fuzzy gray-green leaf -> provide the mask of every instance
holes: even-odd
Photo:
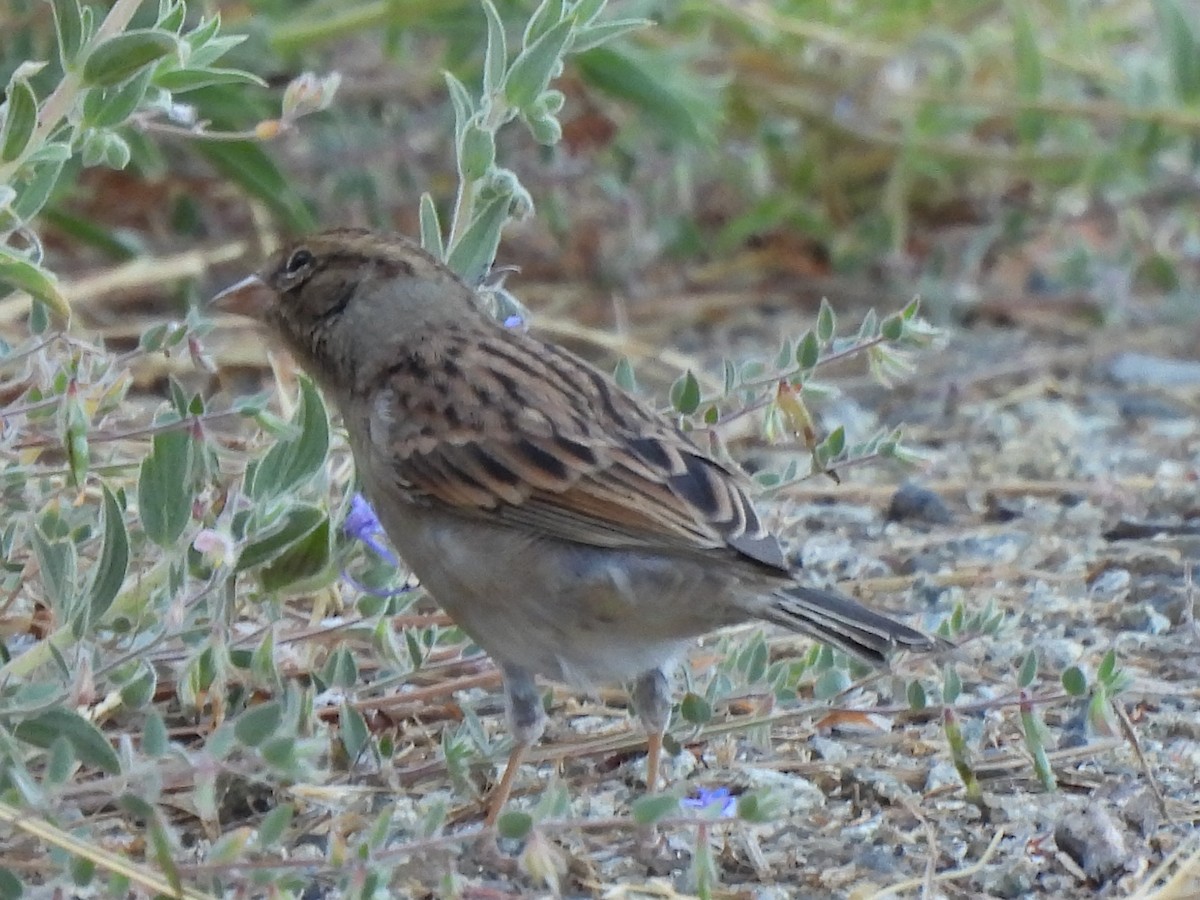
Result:
[[[3,123],[3,129],[0,133],[0,161],[9,162],[18,158],[26,148],[33,133],[37,121],[38,103],[35,93],[26,79],[16,79],[9,83],[7,95],[7,108]]]
[[[177,51],[178,42],[174,35],[157,29],[133,29],[107,39],[89,53],[83,67],[84,82],[90,85],[107,86],[117,84],[135,75],[145,66]]]
[[[107,485],[102,485],[104,535],[100,555],[95,567],[89,597],[91,621],[98,622],[107,611],[116,597],[125,579],[129,560],[129,542],[122,509]]]
[[[53,707],[19,723],[13,731],[18,739],[41,748],[49,748],[56,738],[63,735],[71,744],[79,760],[113,776],[120,773],[120,761],[108,740],[96,725],[85,719],[75,711],[64,707]]]
[[[143,530],[149,539],[161,547],[172,547],[182,534],[191,518],[193,494],[190,485],[193,447],[190,435],[183,428],[160,433],[154,436],[151,453],[141,464],[138,483],[138,508]]]

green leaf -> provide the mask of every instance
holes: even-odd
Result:
[[[138,485],[138,510],[143,530],[150,540],[161,547],[173,547],[191,520],[193,499],[192,478],[192,458],[194,450],[190,434],[182,428],[157,433],[153,439],[151,452],[140,467]]]
[[[37,97],[26,79],[15,79],[8,85],[6,113],[0,133],[0,161],[9,162],[19,158],[28,145],[37,121],[38,105]]]
[[[568,19],[556,24],[523,49],[511,66],[504,81],[504,97],[512,107],[523,112],[533,106],[548,85],[556,66],[560,63],[565,47],[574,27],[574,20]]]
[[[282,705],[277,701],[269,701],[257,705],[248,709],[240,715],[234,724],[234,733],[239,742],[248,747],[256,747],[274,735],[282,721]]]
[[[480,209],[476,210],[470,223],[455,245],[451,248],[446,263],[469,285],[476,285],[483,279],[493,263],[500,239],[502,229],[509,216],[510,196],[501,195],[493,198]]]
[[[107,88],[95,88],[85,93],[83,105],[84,117],[83,122],[86,127],[97,129],[113,128],[124,124],[142,102],[148,89],[152,72],[148,69],[136,77],[118,86]]]
[[[174,0],[174,2],[167,2],[160,0],[159,20],[155,22],[156,28],[178,34],[184,23],[186,11],[185,4],[182,0]]]
[[[464,85],[451,73],[445,71],[444,76],[450,96],[455,115],[455,139],[457,143],[475,112],[474,104],[470,94]]]
[[[1087,677],[1079,666],[1073,665],[1064,670],[1061,677],[1061,681],[1065,691],[1072,696],[1077,697],[1086,696],[1088,689]]]
[[[275,650],[275,637],[273,629],[268,628],[264,630],[262,639],[252,652],[250,660],[250,669],[253,676],[259,683],[273,686],[277,690],[282,688],[282,683],[276,663]]]
[[[155,818],[156,813],[153,805],[145,799],[131,792],[125,792],[120,795],[117,802],[119,807],[125,811],[137,817],[149,820]]]
[[[142,734],[141,749],[143,754],[152,758],[159,757],[165,754],[169,748],[169,735],[164,721],[160,713],[156,709],[152,708],[147,711]]]
[[[762,680],[766,672],[769,655],[766,643],[761,634],[750,643],[745,659],[745,665],[744,669],[746,681],[750,684],[756,684]]]
[[[1036,28],[1028,5],[1020,0],[1015,0],[1010,5],[1010,17],[1012,21],[1014,62],[1018,96],[1024,100],[1033,101],[1040,97],[1043,87],[1043,77],[1042,57],[1038,48]],[[1018,113],[1016,119],[1017,132],[1025,143],[1034,143],[1043,135],[1045,127],[1045,114],[1036,109],[1027,109]]]
[[[53,0],[53,8],[60,62],[64,71],[72,71],[77,56],[84,44],[91,37],[84,23],[82,10],[77,0]]]
[[[632,393],[637,392],[637,385],[635,373],[631,364],[627,357],[621,356],[617,363],[614,372],[614,379],[619,386],[626,391]]]
[[[282,803],[265,815],[259,825],[257,837],[258,844],[261,849],[275,851],[280,840],[290,825],[294,817],[294,807],[289,803]]]
[[[918,681],[914,680],[908,684],[906,692],[908,704],[913,711],[923,711],[927,706],[927,696],[923,685]]]
[[[622,19],[576,29],[572,37],[571,48],[572,53],[584,52],[614,40],[624,34],[650,26],[653,22],[647,19]]]
[[[713,97],[711,106],[705,109],[695,102],[698,98],[682,97],[646,59],[625,50],[619,51],[610,46],[594,47],[573,57],[573,63],[589,83],[639,109],[652,124],[678,140],[686,142],[711,142],[712,121],[700,121],[705,112],[712,117],[718,104]]]
[[[844,426],[839,425],[828,435],[821,445],[822,452],[826,461],[836,458],[841,455],[845,448],[845,433]]]
[[[51,742],[49,756],[46,767],[46,782],[55,787],[65,784],[72,773],[76,759],[73,746],[65,737],[60,735]]]
[[[572,12],[577,23],[580,27],[590,25],[600,15],[607,3],[607,0],[576,0]]]
[[[814,332],[810,330],[805,332],[796,349],[796,364],[803,370],[808,371],[815,367],[820,357],[820,344]]]
[[[220,17],[217,13],[206,20],[202,19],[192,31],[186,35],[186,40],[195,52],[207,47],[212,43],[233,42],[227,46],[235,46],[245,40],[245,35],[227,36],[223,38],[218,38],[218,33],[220,29]]]
[[[723,395],[730,395],[739,382],[737,366],[730,359],[726,358],[723,361]]]
[[[693,692],[687,692],[680,703],[680,713],[683,719],[692,725],[704,725],[711,721],[713,713],[711,705],[705,698]]]
[[[364,718],[360,712],[348,702],[343,702],[339,714],[340,737],[349,759],[353,761],[359,758],[369,739],[370,733]]]
[[[849,686],[850,680],[848,673],[842,668],[833,667],[825,670],[817,679],[813,687],[814,697],[819,700],[826,700],[835,697]]]
[[[650,825],[670,816],[677,814],[679,810],[679,801],[676,796],[669,794],[653,794],[638,798],[632,805],[632,814],[635,821],[641,825]]]
[[[1102,683],[1107,683],[1111,681],[1116,670],[1116,660],[1115,651],[1109,649],[1102,659],[1097,671],[1097,679]]]
[[[554,26],[562,22],[564,13],[563,0],[543,0],[530,17],[523,33],[522,46],[527,48],[531,43],[535,42]]]
[[[770,821],[779,811],[779,802],[770,796],[760,791],[752,791],[738,797],[736,809],[738,818],[744,821],[759,823]]]
[[[946,665],[944,672],[943,683],[943,702],[946,704],[952,704],[956,702],[961,693],[962,687],[961,679],[957,672],[956,668],[952,663]]]
[[[50,540],[43,533],[41,528],[34,528],[32,532],[32,544],[39,568],[46,597],[61,621],[73,618],[76,600],[76,553],[74,544],[68,540]]]
[[[125,579],[129,558],[129,542],[122,509],[107,485],[102,485],[104,537],[99,558],[94,570],[89,599],[91,620],[95,622],[100,621],[115,599]]]
[[[487,34],[483,78],[484,94],[491,97],[500,90],[503,84],[507,62],[507,49],[504,28],[499,15],[491,0],[482,0],[482,4],[487,20]]]
[[[65,162],[73,153],[64,142],[52,142],[33,152],[24,160],[23,167],[28,174],[16,199],[11,206],[12,217],[19,222],[28,222],[42,210],[59,182]],[[40,296],[34,291],[27,291],[35,296],[65,322],[70,313],[66,302],[53,286],[53,275],[51,277],[49,296]],[[0,282],[5,279],[0,274]]]
[[[299,590],[311,586],[310,581],[330,571],[332,555],[331,527],[329,519],[326,515],[317,526],[284,550],[260,575],[261,584],[268,593],[287,589]]]
[[[63,735],[71,744],[79,760],[113,776],[120,773],[120,762],[116,753],[99,728],[73,710],[63,707],[57,707],[45,710],[34,717],[23,721],[16,726],[14,733],[18,739],[41,748],[49,748],[56,738]]]
[[[425,192],[421,195],[419,207],[420,238],[422,248],[440,261],[445,261],[445,250],[442,235],[441,226],[435,204],[431,194]]]
[[[172,93],[183,93],[214,85],[235,84],[240,85],[251,84],[263,87],[267,86],[263,79],[251,73],[240,70],[227,68],[188,68],[168,69],[153,75],[153,84]]]
[[[698,381],[693,373],[689,369],[685,374],[676,380],[670,390],[670,401],[673,407],[680,413],[684,415],[690,415],[696,411],[701,401],[701,393]]]
[[[21,881],[10,869],[6,868],[0,867],[0,900],[19,900],[23,895],[23,886]]]
[[[535,141],[544,146],[554,146],[562,139],[562,125],[555,116],[547,114],[527,117],[525,121]]]
[[[328,687],[351,688],[356,686],[359,675],[353,651],[343,642],[336,648],[322,668],[322,679]]]
[[[817,323],[816,332],[818,340],[821,345],[827,345],[832,339],[836,332],[836,314],[826,298],[822,298]]]
[[[532,817],[528,812],[512,810],[502,814],[497,821],[497,830],[501,837],[512,840],[523,840],[532,831],[533,821]]]
[[[1018,687],[1025,688],[1032,684],[1037,674],[1038,666],[1038,659],[1036,651],[1031,650],[1023,659],[1018,675],[1017,680]]]
[[[1179,100],[1186,104],[1194,103],[1200,96],[1200,55],[1197,34],[1193,27],[1194,9],[1191,18],[1185,14],[1184,9],[1176,0],[1156,0],[1155,11],[1168,65],[1171,73],[1175,92]]]
[[[183,887],[175,856],[175,846],[157,809],[152,809],[152,815],[145,816],[149,838],[148,842],[152,851],[152,857],[167,880],[172,896],[183,897]]]
[[[458,167],[461,179],[468,182],[482,178],[495,163],[496,150],[494,133],[480,126],[474,119],[464,129],[458,145]]]
[[[252,499],[260,500],[291,492],[324,467],[329,447],[329,424],[327,411],[314,383],[309,378],[300,377],[300,402],[292,421],[300,433],[294,438],[277,440],[248,475],[248,493]]]
[[[121,700],[124,705],[132,709],[137,709],[143,707],[153,699],[157,684],[157,677],[155,668],[143,659],[138,661],[138,666],[136,674],[120,687]]]
[[[288,548],[295,544],[318,528],[323,522],[328,523],[328,517],[321,509],[310,505],[299,505],[292,508],[267,531],[265,535],[257,536],[246,544],[239,555],[236,567],[237,572],[246,571],[275,560]]]
[[[83,78],[86,84],[103,86],[115,85],[135,75],[144,67],[172,53],[177,52],[178,40],[173,34],[160,30],[152,29],[133,29],[107,39],[89,53],[83,67]]]
[[[58,290],[55,277],[49,272],[5,246],[0,245],[0,284],[7,284],[13,288],[27,293],[36,301],[40,303],[61,323],[69,322],[71,313],[68,301]]]
[[[284,176],[274,162],[258,144],[248,141],[220,141],[197,139],[189,142],[188,146],[200,154],[225,178],[235,183],[252,196],[261,201],[293,232],[311,232],[317,224],[311,211],[300,198],[292,181]]]
[[[901,314],[896,313],[888,316],[883,319],[880,325],[880,333],[885,340],[894,341],[898,340],[902,337],[904,328],[904,320]]]
[[[221,866],[234,866],[238,860],[244,858],[252,835],[249,829],[243,828],[237,828],[226,833],[213,842],[205,854],[205,860],[208,865]]]

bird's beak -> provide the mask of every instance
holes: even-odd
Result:
[[[240,315],[256,319],[262,319],[275,301],[275,292],[257,275],[251,275],[214,296],[209,302],[209,306],[219,311]]]

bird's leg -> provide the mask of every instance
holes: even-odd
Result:
[[[648,748],[646,770],[647,791],[653,792],[657,789],[658,777],[664,734],[668,724],[672,705],[669,684],[665,673],[659,668],[642,674],[635,682],[632,691],[633,704],[647,734]]]
[[[501,813],[511,792],[516,775],[530,747],[538,741],[544,731],[545,717],[541,698],[531,673],[518,667],[505,666],[503,670],[506,702],[506,714],[513,745],[502,777],[489,798],[485,827],[494,826]]]

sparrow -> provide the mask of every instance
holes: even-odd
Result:
[[[524,756],[542,734],[546,719],[534,676],[582,686],[631,682],[631,700],[647,734],[647,787],[656,788],[662,743],[672,707],[668,674],[699,635],[751,619],[775,623],[879,666],[893,650],[931,651],[947,643],[831,591],[805,586],[755,508],[746,476],[699,445],[670,418],[618,386],[612,378],[561,347],[495,321],[470,285],[414,242],[400,235],[341,228],[289,242],[258,271],[213,298],[215,309],[250,317],[268,328],[307,370],[343,417],[361,486],[396,550],[429,593],[502,670],[512,748],[504,773],[489,799],[485,825],[493,825],[504,807]]]

